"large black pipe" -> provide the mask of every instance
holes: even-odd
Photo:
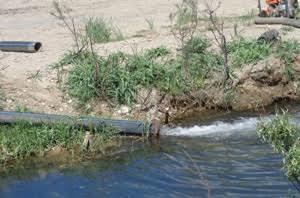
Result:
[[[34,53],[38,51],[39,51],[42,46],[42,43],[38,42],[24,41],[0,41],[0,49],[1,51],[14,52],[21,52]]]
[[[95,131],[99,127],[104,125],[116,127],[120,132],[121,134],[128,135],[142,136],[149,135],[153,135],[157,136],[159,132],[159,126],[155,123],[148,123],[140,121],[118,120],[105,119],[101,119],[93,117],[80,117],[78,118],[69,116],[61,115],[46,114],[34,113],[26,113],[14,112],[0,111],[0,124],[12,124],[20,122],[28,122],[39,125],[40,124],[57,124],[61,123],[78,127],[82,127],[83,129],[88,130],[94,129]]]

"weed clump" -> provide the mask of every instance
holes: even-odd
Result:
[[[72,66],[70,70],[64,87],[71,97],[76,98],[80,104],[84,104],[92,99],[99,98],[105,101],[112,101],[116,104],[120,104],[131,105],[137,102],[137,95],[140,88],[152,89],[156,89],[160,91],[174,96],[182,93],[186,91],[196,90],[202,87],[205,79],[208,73],[213,70],[223,62],[222,58],[216,54],[207,50],[210,46],[208,41],[200,37],[196,37],[191,40],[187,41],[183,48],[183,53],[188,55],[190,59],[183,59],[181,55],[174,59],[171,55],[170,50],[162,46],[147,50],[143,52],[132,54],[128,54],[120,52],[113,53],[106,57],[100,57],[89,51],[84,51],[77,54],[72,52],[68,54],[58,63],[53,66],[57,69],[61,68],[66,64],[71,64]],[[185,75],[183,65],[188,60],[189,69],[188,78]]]
[[[271,54],[272,50],[271,45],[267,43],[263,42],[258,42],[255,40],[251,40],[242,38],[242,39],[233,40],[233,41],[228,44],[229,56],[232,68],[239,68],[243,66],[248,64],[255,63],[258,61],[263,59]]]
[[[257,132],[259,136],[263,141],[271,144],[275,151],[279,152],[279,153],[283,154],[284,158],[283,163],[284,161],[284,166],[287,172],[288,177],[294,180],[299,181],[300,173],[299,164],[300,166],[300,135],[298,126],[291,123],[289,118],[285,112],[281,115],[276,115],[274,119],[270,122],[263,121],[258,124],[257,128]]]
[[[102,18],[89,18],[85,26],[86,36],[86,38],[91,39],[93,43],[104,43],[112,41],[119,41],[124,39],[124,35],[123,34],[119,28],[115,26],[113,26],[111,22],[107,21]]]
[[[170,53],[166,48],[161,47],[149,50],[142,54],[131,55],[119,52],[118,53],[114,53],[105,58],[101,57],[95,57],[90,53],[81,54],[72,61],[73,66],[68,76],[67,85],[67,89],[70,95],[76,98],[83,103],[88,101],[93,98],[98,97],[105,100],[111,100],[118,104],[123,104],[132,105],[136,100],[136,95],[139,87],[158,87],[159,83],[162,79],[166,70],[160,62],[159,64],[158,59],[165,57]]]
[[[112,32],[113,34],[112,29],[104,19],[100,18],[90,18],[87,23],[86,26],[86,30],[88,37],[92,39],[94,43],[103,43],[108,42],[111,40]]]
[[[81,152],[85,151],[81,146],[84,140],[85,133],[82,129],[63,124],[47,125],[34,125],[30,123],[25,122],[21,122],[16,124],[10,125],[0,125],[0,165],[5,163],[10,160],[18,160],[33,156],[42,156],[46,152],[57,146],[72,151]],[[97,138],[94,138],[92,147],[90,151],[101,151],[102,147],[106,142],[114,137],[118,131],[112,127],[104,126],[94,131],[94,136]]]

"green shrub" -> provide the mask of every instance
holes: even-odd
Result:
[[[299,134],[298,135],[297,126],[295,125],[290,123],[289,118],[286,114],[282,114],[284,115],[276,115],[272,121],[270,122],[261,122],[258,126],[258,135],[265,141],[269,143],[273,146],[275,150],[281,153],[286,153],[291,147],[295,142]]]
[[[112,41],[118,41],[123,40],[126,38],[125,37],[120,29],[116,26],[112,25],[112,23],[101,18],[90,18],[87,22],[85,26],[85,29],[87,38],[82,38],[85,39],[90,39],[94,42],[92,43],[104,43]]]
[[[83,142],[85,136],[85,132],[81,129],[76,128],[64,124],[42,125],[34,125],[30,123],[25,122],[21,122],[16,124],[10,125],[0,125],[0,165],[8,160],[13,159],[17,160],[26,158],[26,157],[39,155],[57,146],[70,150],[71,150],[80,152],[84,150],[79,150]],[[103,147],[107,141],[111,140],[119,132],[116,128],[109,126],[104,125],[95,129],[91,129],[95,136],[91,150],[88,152],[100,151]]]
[[[89,37],[90,38],[96,43],[103,43],[108,42],[111,40],[112,34],[113,32],[111,27],[104,19],[100,18],[90,18],[87,23],[86,26],[86,32]]]
[[[286,156],[285,159],[285,169],[286,167],[288,177],[297,179],[299,182],[300,172],[300,141],[298,140],[289,151]]]
[[[72,60],[72,64],[73,66],[68,76],[67,84],[69,95],[76,98],[81,102],[86,102],[92,98],[97,96],[97,84],[95,78],[96,63],[95,65],[94,63],[94,59],[92,54],[88,53],[80,53],[77,57]]]
[[[51,148],[57,145],[62,146],[66,148],[72,148],[76,144],[81,144],[83,139],[84,134],[82,131],[73,129],[73,128],[65,125],[41,126],[35,126],[29,123],[21,123],[10,126],[6,125],[0,126],[0,153],[7,158],[11,158],[16,159],[22,158],[41,153],[46,150]]]
[[[276,56],[280,58],[286,65],[288,65],[292,64],[295,60],[297,54],[300,54],[300,44],[298,41],[294,40],[286,40],[288,41],[283,41],[279,42],[279,43],[276,48],[275,51]]]
[[[182,60],[178,59],[183,63],[180,64],[184,64],[184,63],[188,65],[191,78],[191,80],[195,82],[196,88],[201,88],[204,81],[205,80],[208,73],[221,67],[221,66],[224,62],[223,58],[219,55],[208,50],[210,46],[210,44],[208,40],[203,38],[204,37],[196,36],[191,39],[187,41],[183,47],[183,55]]]
[[[204,54],[206,51],[210,46],[210,44],[207,39],[203,39],[202,37],[198,36],[196,36],[186,42],[183,48],[184,53],[193,54]]]
[[[83,53],[71,61],[73,66],[69,74],[67,82],[67,90],[71,96],[77,98],[80,103],[84,103],[93,98],[99,97],[105,100],[109,99],[118,104],[124,104],[131,105],[136,102],[136,95],[139,87],[157,87],[163,79],[166,69],[158,60],[169,54],[169,52],[166,48],[161,47],[148,50],[145,53],[132,55],[126,54],[120,52],[111,54],[106,58],[95,57],[90,53]]]
[[[288,116],[284,113],[283,115],[277,115],[273,118],[271,122],[262,122],[258,124],[257,130],[258,134],[263,140],[263,141],[267,142],[271,144],[275,151],[282,153],[284,158],[283,163],[284,161],[284,168],[286,169],[288,177],[293,180],[299,181],[300,173],[300,136],[298,127],[295,125],[290,123]]]
[[[240,39],[234,40],[228,43],[228,49],[231,66],[234,68],[239,68],[243,66],[248,64],[255,63],[258,61],[263,59],[271,54],[272,50],[271,45],[263,42],[258,42],[255,40],[250,40],[242,38]]]

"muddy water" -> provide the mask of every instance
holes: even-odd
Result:
[[[68,167],[60,167],[49,164],[47,168],[30,167],[7,174],[0,179],[0,197],[121,197],[254,197],[300,197],[294,185],[286,177],[282,168],[282,159],[280,155],[274,153],[268,145],[261,143],[255,132],[255,128],[258,118],[254,117],[247,117],[233,116],[233,117],[197,123],[197,118],[185,123],[180,127],[163,129],[164,136],[158,141],[136,144],[132,144],[133,151],[96,161],[85,162]],[[294,121],[300,122],[299,116],[295,114]]]

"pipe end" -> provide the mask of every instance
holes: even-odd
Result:
[[[152,119],[151,124],[151,135],[155,137],[159,137],[160,135],[160,121],[159,119],[155,117],[155,118]]]

